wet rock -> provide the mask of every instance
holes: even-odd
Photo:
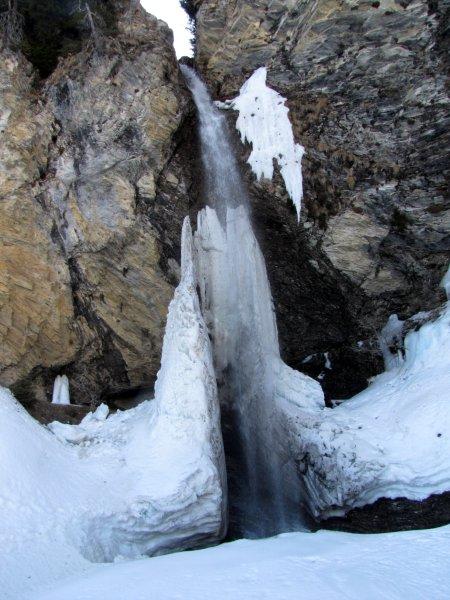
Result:
[[[380,533],[394,531],[410,530],[420,528],[426,529],[445,525],[450,522],[450,492],[433,495],[422,501],[417,501],[404,498],[390,499],[382,498],[370,505],[350,510],[344,517],[333,517],[321,522],[320,526],[324,528],[362,533]]]

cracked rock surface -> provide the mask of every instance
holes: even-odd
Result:
[[[444,299],[437,286],[447,267],[450,245],[450,219],[448,189],[449,114],[447,45],[449,10],[445,2],[383,0],[375,3],[356,0],[281,1],[195,0],[197,36],[196,64],[218,99],[233,98],[254,70],[265,64],[268,70],[268,84],[287,98],[296,141],[304,145],[303,172],[305,195],[300,226],[279,174],[271,181],[256,182],[245,162],[250,150],[236,141],[252,193],[256,225],[267,262],[276,307],[283,354],[289,364],[321,379],[327,398],[346,398],[365,387],[368,377],[381,370],[375,332],[380,330],[392,312],[407,317],[420,310],[434,308]],[[333,370],[324,369],[325,358],[302,364],[306,357],[328,352]]]
[[[139,7],[124,3],[114,38],[106,38],[99,53],[86,45],[80,53],[63,58],[46,82],[39,82],[31,67],[21,55],[4,51],[0,61],[0,239],[1,251],[0,286],[0,383],[11,388],[19,399],[31,405],[49,398],[54,376],[62,371],[69,376],[73,402],[96,404],[105,395],[152,385],[158,369],[167,308],[178,278],[179,242],[182,220],[188,211],[188,166],[180,160],[183,132],[191,103],[178,70],[169,28]]]

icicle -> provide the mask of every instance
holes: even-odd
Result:
[[[240,133],[242,141],[252,143],[252,151],[248,159],[250,165],[258,180],[264,177],[270,179],[274,177],[274,158],[279,165],[286,189],[296,208],[298,220],[300,219],[301,205],[303,194],[303,184],[301,163],[305,150],[303,146],[295,143],[292,125],[289,119],[289,110],[285,104],[287,100],[277,92],[266,85],[267,71],[266,67],[261,67],[251,76],[241,88],[239,96],[232,100],[222,103],[216,103],[219,108],[232,108],[240,112],[235,126]]]
[[[441,287],[445,290],[447,297],[448,300],[450,300],[450,264],[446,273],[441,281]]]
[[[383,328],[379,337],[379,343],[383,356],[386,371],[390,370],[401,365],[403,362],[403,356],[401,351],[402,341],[403,321],[399,320],[397,314],[392,314],[389,318],[386,324]]]
[[[67,375],[58,375],[55,380],[53,390],[52,399],[52,403],[55,404],[70,405],[70,400],[69,381]]]

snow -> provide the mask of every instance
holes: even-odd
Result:
[[[52,403],[57,404],[61,404],[66,405],[70,404],[69,380],[66,375],[61,376],[59,374],[55,379],[52,397]]]
[[[376,377],[366,390],[332,409],[324,407],[322,390],[305,377],[283,365],[277,384],[277,402],[282,412],[289,451],[295,460],[303,464],[308,507],[315,516],[321,518],[344,513],[350,508],[371,503],[381,497],[422,500],[430,495],[450,490],[450,303],[446,303],[440,317],[407,334],[404,344],[405,355],[402,363]]]
[[[264,177],[269,179],[273,179],[274,169],[274,160],[278,163],[287,191],[297,210],[298,219],[300,219],[301,205],[303,194],[303,185],[301,163],[305,150],[300,144],[295,143],[292,127],[289,117],[289,110],[285,104],[287,100],[277,92],[266,85],[267,71],[265,67],[258,68],[241,88],[239,96],[224,103],[216,103],[221,108],[230,108],[239,111],[236,127],[240,133],[242,141],[252,143],[252,151],[248,159],[250,165],[258,180]]]
[[[322,600],[327,598],[335,600],[402,600],[447,599],[450,595],[450,526],[437,529],[374,535],[362,535],[325,531],[314,533],[290,533],[263,540],[242,540],[207,549],[111,565],[104,565],[93,568],[84,578],[74,578],[51,590],[32,593],[25,600],[221,600]]]
[[[108,416],[107,406],[101,406],[78,426],[55,423],[47,428],[37,423],[16,401],[8,390],[0,387],[0,545],[2,552],[0,571],[1,600],[23,598],[27,588],[51,583],[62,577],[88,570],[92,563],[157,554],[177,549],[190,548],[218,541],[224,533],[226,499],[217,393],[209,339],[200,310],[193,264],[191,231],[187,220],[183,228],[182,252],[182,278],[170,305],[154,402],[146,401],[135,408]]]

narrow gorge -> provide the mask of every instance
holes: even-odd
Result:
[[[184,0],[180,3],[190,18],[195,55],[176,58],[172,30],[136,0],[74,1],[0,0],[0,542],[6,553],[0,579],[7,600],[80,600],[56,587],[74,575],[83,577],[103,563],[131,563],[170,553],[280,536],[286,545],[297,536],[346,535],[441,529],[450,524],[450,199],[449,193],[450,97],[448,93],[450,9],[446,0]]]

